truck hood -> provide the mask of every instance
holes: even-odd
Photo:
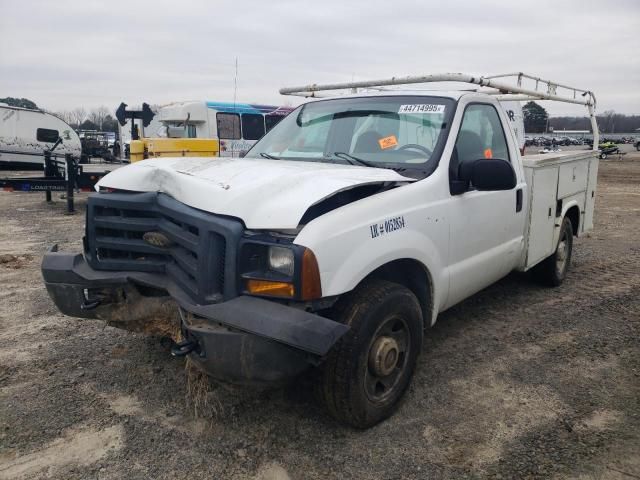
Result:
[[[390,182],[411,182],[415,180],[403,176],[392,170],[375,168],[314,162],[253,159],[180,157],[146,160],[118,169],[107,175],[97,183],[96,190],[101,187],[141,192],[162,192],[189,206],[212,213],[231,216],[242,219],[248,229],[295,229],[308,208],[338,192],[362,185]]]

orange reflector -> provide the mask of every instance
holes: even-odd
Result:
[[[313,252],[308,248],[304,250],[301,274],[302,279],[301,294],[301,300],[314,300],[322,297],[321,280],[317,260]]]
[[[492,159],[493,157],[492,149],[490,148],[488,148],[484,150],[484,158],[487,159]]]
[[[294,297],[295,291],[293,284],[285,282],[281,282],[250,279],[246,281],[246,289],[248,293],[258,295],[264,295],[286,297]]]

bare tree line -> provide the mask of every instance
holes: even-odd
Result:
[[[110,110],[105,106],[99,106],[88,111],[83,107],[78,107],[71,110],[64,110],[56,112],[52,112],[67,123],[78,128],[83,124],[88,121],[95,125],[100,130],[104,130],[107,126],[112,127],[114,120]]]
[[[640,127],[640,115],[626,115],[617,113],[613,110],[607,110],[597,116],[597,122],[601,133],[611,133],[616,134],[628,133],[635,134]],[[564,116],[560,117],[549,117],[548,124],[556,130],[591,130],[590,121],[588,117],[577,117]]]

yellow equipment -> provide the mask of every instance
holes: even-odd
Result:
[[[210,157],[219,155],[219,142],[215,139],[191,138],[141,138],[143,139],[130,141],[130,161],[133,163],[148,158],[171,157]]]

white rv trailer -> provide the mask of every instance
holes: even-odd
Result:
[[[282,120],[293,109],[288,107],[234,102],[190,101],[171,104],[163,107],[159,110],[157,118],[164,127],[160,136],[176,138],[206,138],[219,140],[220,156],[237,157],[247,151],[267,132]]]
[[[53,152],[54,156],[62,157],[67,153],[79,158],[81,154],[81,144],[78,136],[71,126],[56,116],[37,109],[29,109],[0,104],[0,169],[17,168],[39,169],[43,168],[43,152],[53,146],[59,137],[63,141]]]

